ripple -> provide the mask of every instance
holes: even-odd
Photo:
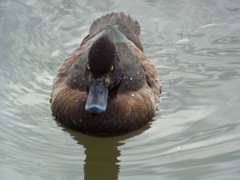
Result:
[[[206,49],[200,49],[196,50],[193,52],[191,53],[194,55],[200,56],[217,57],[239,57],[240,53],[240,49],[239,48],[225,49],[208,48]]]
[[[226,8],[231,12],[236,12],[236,13],[240,12],[240,8]]]
[[[231,44],[229,45],[236,44],[240,44],[240,36],[225,36],[227,37],[222,37],[218,39],[213,41],[213,44]]]

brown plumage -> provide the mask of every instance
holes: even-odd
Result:
[[[142,46],[139,40],[140,30],[139,23],[123,13],[110,13],[94,21],[90,28],[89,35],[83,41],[80,47],[68,56],[60,67],[54,82],[51,98],[51,105],[53,116],[66,126],[83,132],[90,133],[113,134],[127,132],[139,128],[151,120],[155,112],[160,93],[160,87],[158,77],[155,68],[148,58],[144,55]],[[107,98],[107,104],[98,101],[93,103],[89,100],[89,96],[96,95],[94,91],[90,92],[93,88],[95,91],[94,81],[97,85],[102,83],[103,88]],[[111,53],[105,52],[112,43],[114,46]],[[98,65],[100,61],[104,66]],[[109,67],[103,70],[102,67]],[[89,62],[89,59],[95,58]],[[109,38],[111,42],[108,44]],[[102,95],[97,95],[97,98]],[[107,43],[100,43],[103,41]]]

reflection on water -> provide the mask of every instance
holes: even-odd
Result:
[[[84,178],[85,180],[89,180],[96,179],[96,177],[99,179],[106,179],[117,180],[118,178],[119,173],[120,169],[120,162],[121,164],[120,157],[121,153],[119,149],[119,147],[125,144],[124,141],[125,140],[133,137],[139,135],[149,128],[148,124],[146,126],[134,132],[124,135],[113,137],[96,137],[82,134],[69,129],[64,129],[79,143],[77,144],[82,145],[85,149],[85,153],[86,157],[84,163]]]
[[[197,1],[192,0],[152,1],[102,1],[42,1],[28,0],[24,2],[9,0],[0,2],[0,53],[1,57],[0,70],[0,157],[0,179],[140,179],[205,179],[239,179],[240,153],[240,128],[239,121],[240,97],[239,93],[240,85],[240,33],[240,2],[232,0],[227,1],[223,0]],[[161,101],[159,105],[159,110],[151,123],[138,131],[121,136],[113,137],[93,137],[66,129],[57,123],[51,115],[49,100],[54,76],[59,66],[67,55],[79,46],[80,42],[87,34],[90,23],[97,17],[112,11],[124,11],[140,21],[142,28],[141,39],[147,55],[157,67],[162,86]]]
[[[94,179],[97,177],[100,179],[109,179],[116,180],[118,179],[119,167],[119,163],[117,159],[120,155],[120,151],[116,148],[118,148],[118,144],[115,142],[109,142],[104,140],[102,141],[96,140],[96,142],[83,144],[86,149],[85,153],[86,155],[85,163],[84,168],[84,176],[86,180],[89,180]]]
[[[84,179],[87,180],[96,179],[94,178],[98,177],[98,179],[109,179],[116,180],[118,179],[119,169],[119,161],[118,159],[120,155],[120,150],[118,150],[118,146],[122,145],[116,140],[114,139],[105,138],[101,138],[87,137],[80,134],[75,133],[74,136],[72,132],[73,137],[77,140],[79,144],[84,146],[85,150],[85,153],[86,157],[84,163]]]

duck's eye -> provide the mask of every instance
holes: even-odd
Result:
[[[115,68],[113,64],[110,68],[110,69],[112,72]]]
[[[88,63],[87,66],[86,66],[89,71],[90,69],[90,65]]]

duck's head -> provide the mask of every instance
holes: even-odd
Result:
[[[87,83],[88,89],[87,102],[86,100],[85,110],[89,113],[93,115],[97,115],[106,111],[109,91],[117,87],[121,83],[122,75],[122,67],[120,64],[117,51],[115,46],[111,39],[107,35],[103,35],[94,42],[90,48],[87,62],[85,66],[85,79]]]

